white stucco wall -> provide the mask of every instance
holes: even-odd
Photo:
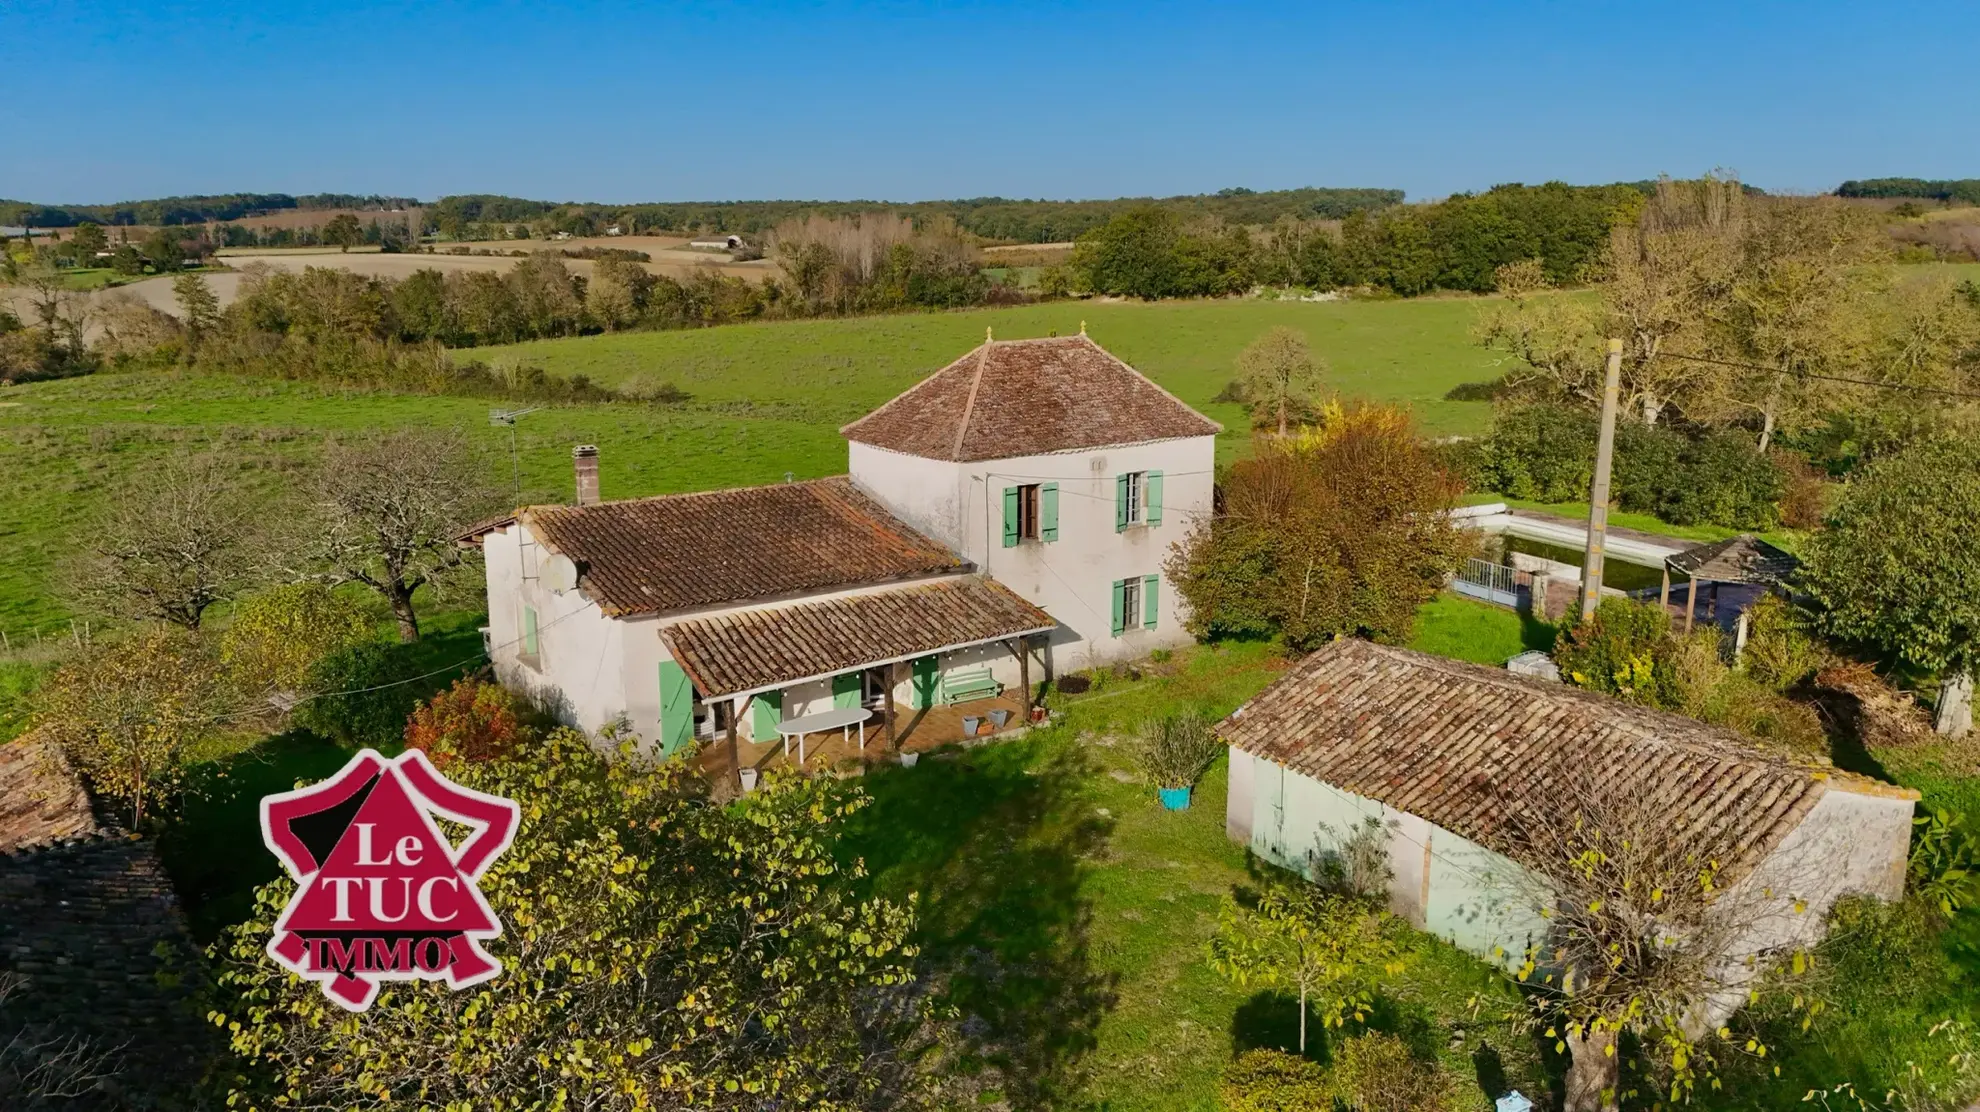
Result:
[[[904,520],[951,545],[978,568],[1050,613],[1062,626],[1051,638],[1054,673],[1144,656],[1153,649],[1188,644],[1182,600],[1162,571],[1171,547],[1213,510],[1215,437],[1207,436],[966,464],[925,460],[853,442],[848,457],[853,479]],[[1002,546],[1002,502],[1005,488],[1043,482],[1059,484],[1057,541],[1024,541],[1011,549]],[[1163,471],[1162,524],[1115,529],[1115,477],[1126,472]],[[1111,593],[1114,580],[1160,574],[1158,622],[1152,631],[1134,622],[1117,637],[1111,629]]]
[[[1485,960],[1515,965],[1545,937],[1546,924],[1534,908],[1546,891],[1545,881],[1506,857],[1426,821],[1232,748],[1226,832],[1268,861],[1309,876],[1317,856],[1338,849],[1343,834],[1369,815],[1380,817],[1388,834],[1391,909],[1412,923]],[[1835,902],[1852,894],[1894,899],[1902,895],[1914,803],[1894,793],[1870,794],[1831,788],[1752,874],[1727,890],[1726,908],[1751,926],[1733,946],[1735,960],[1720,974],[1727,989],[1710,1001],[1696,1023],[1715,1027],[1745,1001],[1745,982],[1766,965],[1765,958],[1818,942]],[[1764,960],[1749,967],[1748,955]]]
[[[545,550],[521,524],[489,534],[482,543],[487,571],[490,640],[498,679],[567,723],[593,733],[623,719],[638,737],[651,741],[660,735],[659,666],[671,658],[658,632],[663,624],[688,618],[717,616],[742,610],[776,609],[804,603],[897,590],[955,576],[937,576],[890,584],[742,602],[647,616],[616,618],[604,616],[579,588],[559,595],[544,587],[537,573]],[[1020,664],[1000,642],[942,653],[941,670],[985,667],[1011,691],[1020,686]],[[832,706],[830,678],[798,684],[785,693],[780,718],[786,720]],[[522,655],[523,607],[537,610],[539,653],[533,662]],[[900,708],[910,705],[911,672],[902,664],[894,694]],[[1034,684],[1045,678],[1045,652],[1035,651],[1030,672]],[[712,737],[712,718],[703,718],[697,732]],[[741,718],[743,736],[749,736],[753,713]]]

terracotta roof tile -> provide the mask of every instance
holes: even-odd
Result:
[[[1057,623],[1045,612],[992,580],[972,576],[782,607],[745,610],[707,618],[692,618],[662,626],[661,637],[703,697],[729,695],[847,671],[866,665],[924,655],[947,647],[977,643],[1051,629]]]
[[[57,746],[39,733],[32,733],[0,746],[0,853],[107,833],[107,828],[98,820],[88,794]]]
[[[1508,815],[1522,806],[1552,806],[1541,784],[1560,761],[1592,762],[1640,785],[1645,795],[1689,825],[1677,837],[1708,830],[1746,849],[1745,866],[1765,857],[1829,788],[1914,799],[1917,794],[1834,769],[1808,767],[1755,748],[1732,732],[1556,683],[1358,640],[1341,639],[1315,652],[1218,726],[1228,743],[1302,774],[1412,814],[1500,852],[1517,856],[1518,847],[1508,843]]]
[[[580,585],[606,614],[619,617],[967,570],[969,565],[952,551],[903,524],[843,476],[805,482],[608,502],[580,507],[539,505],[519,514],[538,539],[578,564]]]
[[[977,461],[1213,434],[1222,427],[1194,410],[1083,335],[1015,341],[988,341],[871,413],[841,430],[850,440],[919,457],[952,461]]]

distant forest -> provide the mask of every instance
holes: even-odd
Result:
[[[543,202],[488,194],[444,197],[429,208],[429,217],[444,234],[459,237],[475,226],[531,223],[577,234],[595,234],[616,223],[634,232],[763,232],[793,218],[883,213],[911,217],[918,225],[946,216],[963,230],[986,240],[1020,243],[1067,242],[1128,210],[1155,206],[1185,216],[1211,216],[1234,224],[1269,224],[1283,216],[1337,219],[1402,203],[1402,190],[1366,188],[1312,188],[1258,192],[1239,188],[1201,195],[1080,201],[1018,200],[995,197],[907,203],[872,201],[767,201],[659,203],[619,205]]]
[[[1836,190],[1839,196],[1861,198],[1882,198],[1927,199],[1980,205],[1980,179],[1931,180],[1914,178],[1894,177],[1846,181]]]
[[[0,199],[0,224],[13,226],[26,225],[39,228],[68,227],[87,222],[103,225],[180,225],[232,220],[281,210],[346,209],[397,209],[419,204],[416,199],[332,193],[303,195],[241,193],[237,194],[172,197],[97,205],[47,205]]]

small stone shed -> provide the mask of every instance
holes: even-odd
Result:
[[[214,1029],[203,1022],[193,998],[204,979],[201,959],[187,931],[173,888],[151,844],[105,820],[55,745],[33,734],[0,747],[0,977],[10,987],[0,1008],[0,1041],[26,1028],[34,1037],[79,1038],[112,1055],[106,1102],[118,1095],[144,1106],[147,1094],[183,1094],[201,1071]]]
[[[1269,861],[1305,873],[1370,817],[1379,821],[1391,871],[1390,905],[1398,915],[1478,956],[1519,955],[1544,941],[1545,924],[1532,906],[1530,879],[1544,873],[1544,863],[1525,859],[1509,828],[1520,808],[1558,806],[1547,780],[1557,770],[1592,770],[1635,790],[1669,816],[1670,837],[1737,844],[1741,850],[1720,874],[1728,886],[1754,885],[1770,899],[1806,901],[1806,911],[1781,918],[1755,949],[1813,941],[1832,903],[1848,893],[1894,898],[1902,894],[1915,792],[1837,770],[1763,753],[1729,731],[1568,686],[1393,647],[1344,638],[1315,652],[1218,726],[1231,751],[1227,833]]]

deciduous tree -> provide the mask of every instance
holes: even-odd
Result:
[[[1312,410],[1322,383],[1323,365],[1310,351],[1304,334],[1289,327],[1277,326],[1258,337],[1240,353],[1237,359],[1240,386],[1244,396],[1254,408],[1254,424],[1259,414],[1276,418],[1277,435],[1287,436],[1291,416]]]
[[[1870,645],[1914,667],[1940,675],[1942,683],[1936,728],[1955,737],[1970,731],[1973,677],[1980,660],[1980,547],[1972,531],[1980,516],[1980,450],[1971,438],[1948,436],[1922,442],[1872,465],[1849,486],[1823,529],[1810,538],[1801,581],[1817,602],[1816,622],[1830,636]]]
[[[217,327],[221,318],[219,301],[204,277],[197,274],[183,273],[173,279],[173,292],[180,309],[180,317],[191,343],[195,347]]]
[[[85,520],[74,536],[75,557],[65,570],[71,595],[83,606],[109,616],[140,621],[162,621],[191,630],[199,629],[207,609],[251,583],[267,559],[269,506],[241,481],[239,462],[214,450],[197,455],[168,457],[140,467],[110,493],[102,509]]]
[[[467,993],[423,983],[389,985],[360,1023],[324,999],[316,987],[282,972],[265,954],[268,929],[294,887],[285,879],[262,889],[253,919],[230,932],[221,1011],[239,1059],[230,1081],[236,1100],[265,1107],[384,1109],[419,1107],[639,1109],[878,1109],[905,1106],[938,1071],[916,1056],[931,1017],[913,968],[912,907],[856,894],[861,868],[834,860],[834,832],[864,797],[833,781],[773,776],[742,806],[715,807],[691,761],[647,764],[627,751],[608,758],[576,731],[561,730],[510,757],[451,765],[449,773],[465,786],[516,800],[524,816],[520,833],[480,884],[503,927],[500,977]]]
[[[339,246],[342,252],[348,252],[350,247],[363,242],[363,230],[357,217],[350,213],[339,213],[326,222],[320,233],[323,242]]]
[[[246,596],[236,606],[221,639],[221,659],[233,681],[244,690],[294,694],[305,690],[312,670],[326,657],[371,638],[375,624],[356,600],[317,581],[307,580],[268,588]]]
[[[1306,1051],[1309,1012],[1318,1015],[1324,1028],[1365,1019],[1373,1005],[1373,993],[1383,974],[1397,972],[1402,955],[1394,923],[1382,910],[1365,901],[1327,894],[1312,886],[1288,884],[1267,889],[1250,905],[1227,899],[1208,952],[1212,968],[1241,987],[1289,988],[1299,997],[1299,1053]]]
[[[206,644],[190,633],[154,626],[128,642],[99,642],[56,673],[39,693],[38,722],[84,774],[97,794],[116,802],[135,830],[160,810],[183,781],[188,750],[211,735],[234,706]]]
[[[379,592],[393,609],[402,641],[415,641],[420,636],[413,598],[420,587],[442,587],[447,574],[467,562],[471,553],[456,542],[459,531],[493,509],[500,499],[467,441],[460,433],[404,429],[331,443],[315,476],[313,495],[319,514],[305,525],[297,550],[307,563],[325,570],[332,581],[359,582]]]
[[[1335,636],[1366,636],[1391,642],[1406,639],[1418,606],[1432,596],[1470,550],[1470,540],[1446,516],[1463,485],[1415,434],[1407,414],[1394,408],[1366,407],[1324,412],[1319,427],[1261,445],[1253,458],[1234,463],[1222,479],[1221,512],[1196,524],[1168,558],[1167,573],[1190,605],[1190,627],[1200,635],[1278,635],[1302,651]]]

